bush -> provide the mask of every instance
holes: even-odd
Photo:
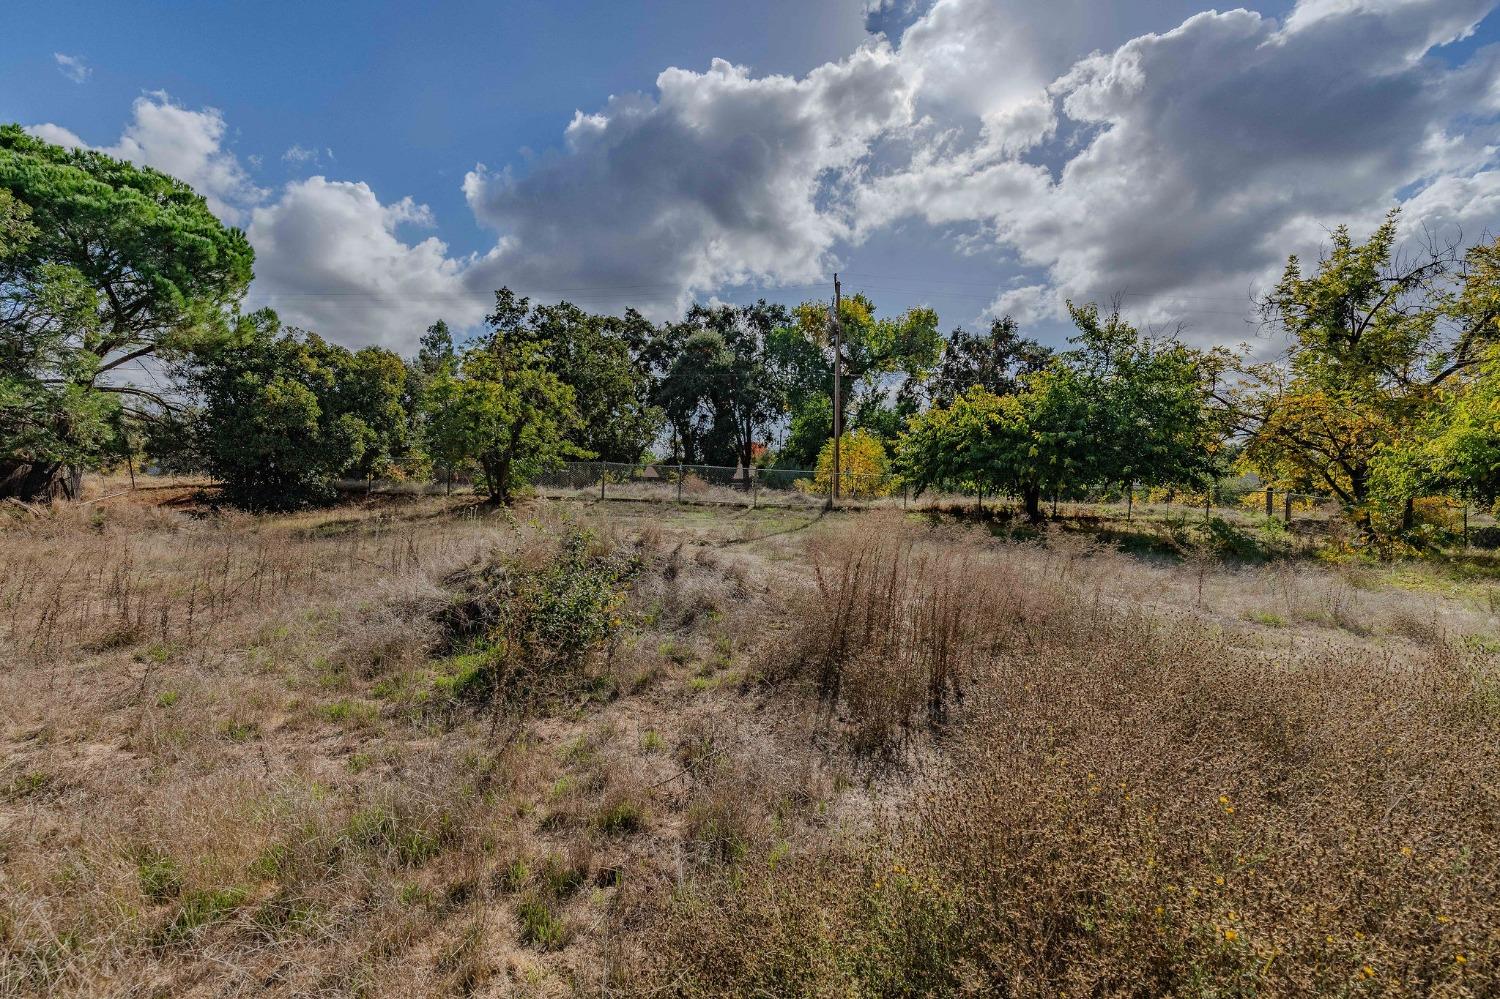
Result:
[[[442,624],[451,638],[466,647],[444,663],[434,686],[446,699],[484,705],[499,703],[525,710],[591,686],[586,668],[593,652],[620,629],[625,584],[641,570],[639,554],[619,551],[587,530],[569,523],[556,533],[544,532],[535,535],[530,546],[511,556],[474,567],[449,581],[461,594],[441,612]]]

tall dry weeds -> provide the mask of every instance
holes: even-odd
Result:
[[[940,724],[941,752],[916,757],[910,785],[893,784],[874,828],[783,857],[765,843],[730,875],[711,871],[670,892],[642,890],[627,985],[693,995],[1489,995],[1500,989],[1500,711],[1497,660],[1423,632],[1421,648],[1343,640],[1271,650],[1208,612],[1151,609],[1129,596],[1116,555],[948,539],[890,523],[833,537],[818,556],[820,591],[803,611],[815,647],[803,666],[844,723],[833,732],[857,751],[909,735],[917,721]],[[1181,584],[1191,608],[1203,583],[1194,574]]]

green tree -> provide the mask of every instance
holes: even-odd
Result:
[[[200,352],[187,377],[197,407],[193,441],[205,469],[224,483],[224,496],[230,503],[250,510],[287,510],[330,501],[336,496],[335,478],[363,467],[367,455],[382,448],[382,431],[358,414],[357,394],[362,391],[354,354],[307,332],[283,330],[273,311],[263,310],[238,320],[231,339],[214,349]]]
[[[846,429],[864,428],[878,435],[887,446],[892,445],[906,421],[921,408],[921,388],[943,353],[943,339],[938,330],[938,316],[932,309],[917,307],[890,318],[877,318],[875,304],[862,293],[842,299],[840,313],[843,360],[843,424]],[[831,403],[833,387],[833,332],[827,303],[805,302],[795,310],[795,325],[776,344],[786,378],[792,430],[779,465],[807,467],[833,433]]]
[[[971,386],[946,407],[937,406],[914,418],[898,446],[897,470],[920,490],[930,487],[1020,495],[1028,518],[1040,519],[1040,498],[1129,482],[1155,484],[1200,482],[1213,473],[1216,429],[1206,404],[1217,366],[1217,357],[1194,352],[1172,339],[1142,336],[1116,312],[1103,316],[1095,306],[1069,306],[1078,331],[1073,349],[1054,356],[1044,369],[1020,377],[1018,391],[1002,396],[980,385]]]
[[[497,293],[495,311],[486,319],[491,332],[463,352],[453,373],[440,373],[433,382],[427,399],[427,434],[432,458],[447,467],[460,467],[471,462],[480,467],[491,502],[510,503],[517,488],[570,457],[592,457],[568,438],[579,422],[572,389],[550,369],[541,342],[526,325],[529,302],[503,290]]]
[[[672,429],[674,450],[682,461],[749,468],[754,462],[756,443],[762,443],[772,423],[784,414],[787,380],[774,347],[779,331],[789,324],[790,318],[784,307],[762,300],[750,306],[692,306],[682,323],[671,324],[663,334],[675,351],[657,387],[656,397]]]
[[[1057,483],[1051,476],[1061,464],[1044,451],[1048,437],[1040,432],[1046,421],[1046,393],[995,394],[980,386],[971,386],[945,407],[934,407],[914,417],[898,445],[895,464],[897,472],[920,493],[930,488],[967,493],[983,492],[1019,496],[1029,520],[1041,520],[1040,501],[1044,491]]]
[[[527,320],[530,327],[544,347],[550,369],[573,390],[579,420],[568,436],[573,444],[607,462],[638,462],[656,437],[662,421],[662,412],[651,404],[649,374],[640,354],[654,332],[652,325],[632,309],[623,317],[592,315],[565,301],[553,306],[535,306]]]
[[[241,297],[250,279],[253,254],[242,232],[221,224],[188,184],[93,151],[62,149],[27,135],[18,125],[0,126],[0,190],[25,207],[24,237],[4,236],[9,248],[0,260],[0,355],[5,356],[0,419],[7,431],[0,441],[0,489],[28,496],[51,495],[65,481],[65,467],[95,461],[118,449],[110,429],[149,419],[170,408],[170,401],[139,377],[139,367],[153,358],[174,362],[225,336],[225,309]]]
[[[939,362],[925,385],[931,404],[945,407],[971,387],[979,386],[996,395],[1012,394],[1018,391],[1022,377],[1043,370],[1051,356],[1051,351],[1035,341],[1020,335],[1019,326],[1011,316],[993,320],[986,334],[972,334],[961,329],[954,329],[948,337]]]
[[[335,417],[351,416],[362,426],[362,445],[358,456],[345,470],[346,474],[361,478],[400,477],[420,469],[423,457],[413,434],[411,412],[405,397],[408,378],[408,368],[399,356],[385,348],[367,347],[355,352],[340,363],[331,409]]]

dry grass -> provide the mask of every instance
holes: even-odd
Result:
[[[0,994],[571,995],[1485,995],[1496,991],[1500,884],[1500,639],[1492,584],[1415,570],[1137,560],[1073,532],[1023,544],[883,513],[789,524],[740,512],[653,516],[537,504],[510,517],[431,497],[280,518],[206,516],[129,502],[64,509],[0,532],[0,538]]]
[[[636,901],[633,982],[690,995],[1310,995],[1485,995],[1500,987],[1495,961],[1500,945],[1500,718],[1495,657],[1444,640],[1442,629],[1391,622],[1399,641],[1375,644],[1359,640],[1378,623],[1306,649],[1272,645],[1213,611],[1217,591],[1246,578],[1216,571],[1206,583],[1191,572],[1154,608],[1129,592],[1152,576],[1115,555],[1057,543],[1045,548],[945,538],[892,521],[834,537],[817,555],[819,590],[802,611],[812,647],[796,668],[824,697],[832,735],[859,755],[881,748],[909,761],[909,781],[889,780],[873,806],[874,824],[780,857],[765,835],[730,875],[711,869],[679,886],[649,885]],[[1274,576],[1249,585],[1284,598],[1292,579]]]

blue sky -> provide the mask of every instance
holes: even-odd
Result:
[[[1207,14],[1198,1],[840,0],[742,4],[689,2],[205,3],[12,2],[0,51],[0,119],[19,121],[53,140],[93,145],[183,175],[250,235],[259,255],[254,299],[348,343],[379,342],[407,350],[431,317],[472,324],[497,284],[607,310],[635,304],[663,318],[691,299],[823,296],[833,268],[889,310],[931,303],[951,327],[1010,311],[1047,339],[1064,336],[1063,301],[1120,296],[1134,319],[1219,343],[1251,335],[1249,301],[1290,251],[1314,252],[1331,224],[1369,225],[1400,198],[1413,225],[1426,221],[1473,238],[1500,225],[1500,175],[1492,168],[1499,97],[1494,0],[1303,0]]]

